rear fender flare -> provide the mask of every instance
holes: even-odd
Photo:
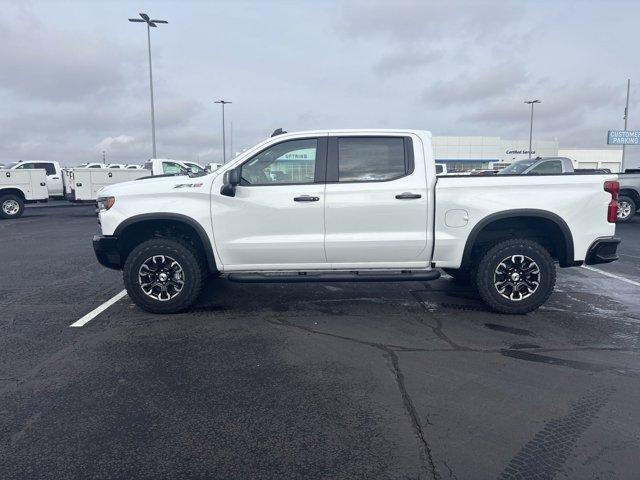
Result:
[[[560,259],[560,267],[566,267],[574,265],[574,244],[572,234],[570,229],[564,220],[558,215],[548,211],[532,209],[514,209],[491,214],[483,219],[474,226],[467,239],[464,249],[461,266],[469,262],[473,248],[481,231],[492,222],[509,218],[530,217],[543,218],[551,221],[559,228],[563,235],[565,244],[564,259]]]

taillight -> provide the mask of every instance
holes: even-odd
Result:
[[[618,208],[617,201],[619,193],[619,181],[604,181],[604,190],[611,194],[611,199],[608,205],[607,215],[607,219],[609,223],[615,223],[617,219],[617,212]]]

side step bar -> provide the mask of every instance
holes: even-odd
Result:
[[[315,282],[386,282],[409,281],[429,281],[438,279],[441,275],[439,270],[434,270],[414,272],[416,271],[391,272],[391,273],[359,272],[301,273],[268,274],[258,273],[232,273],[227,276],[229,281],[241,283],[292,283]]]

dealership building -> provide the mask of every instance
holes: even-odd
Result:
[[[436,162],[447,165],[447,171],[465,171],[473,169],[500,169],[516,161],[525,159],[529,157],[529,140],[510,140],[499,137],[475,136],[433,136],[433,143]],[[571,158],[575,168],[607,168],[614,172],[619,172],[622,158],[622,147],[614,147],[594,149],[576,148],[560,148],[558,140],[533,140],[532,145],[531,157],[542,157],[559,156]]]

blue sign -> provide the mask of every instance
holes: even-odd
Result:
[[[640,145],[640,131],[627,131],[609,130],[608,134],[607,145]]]

